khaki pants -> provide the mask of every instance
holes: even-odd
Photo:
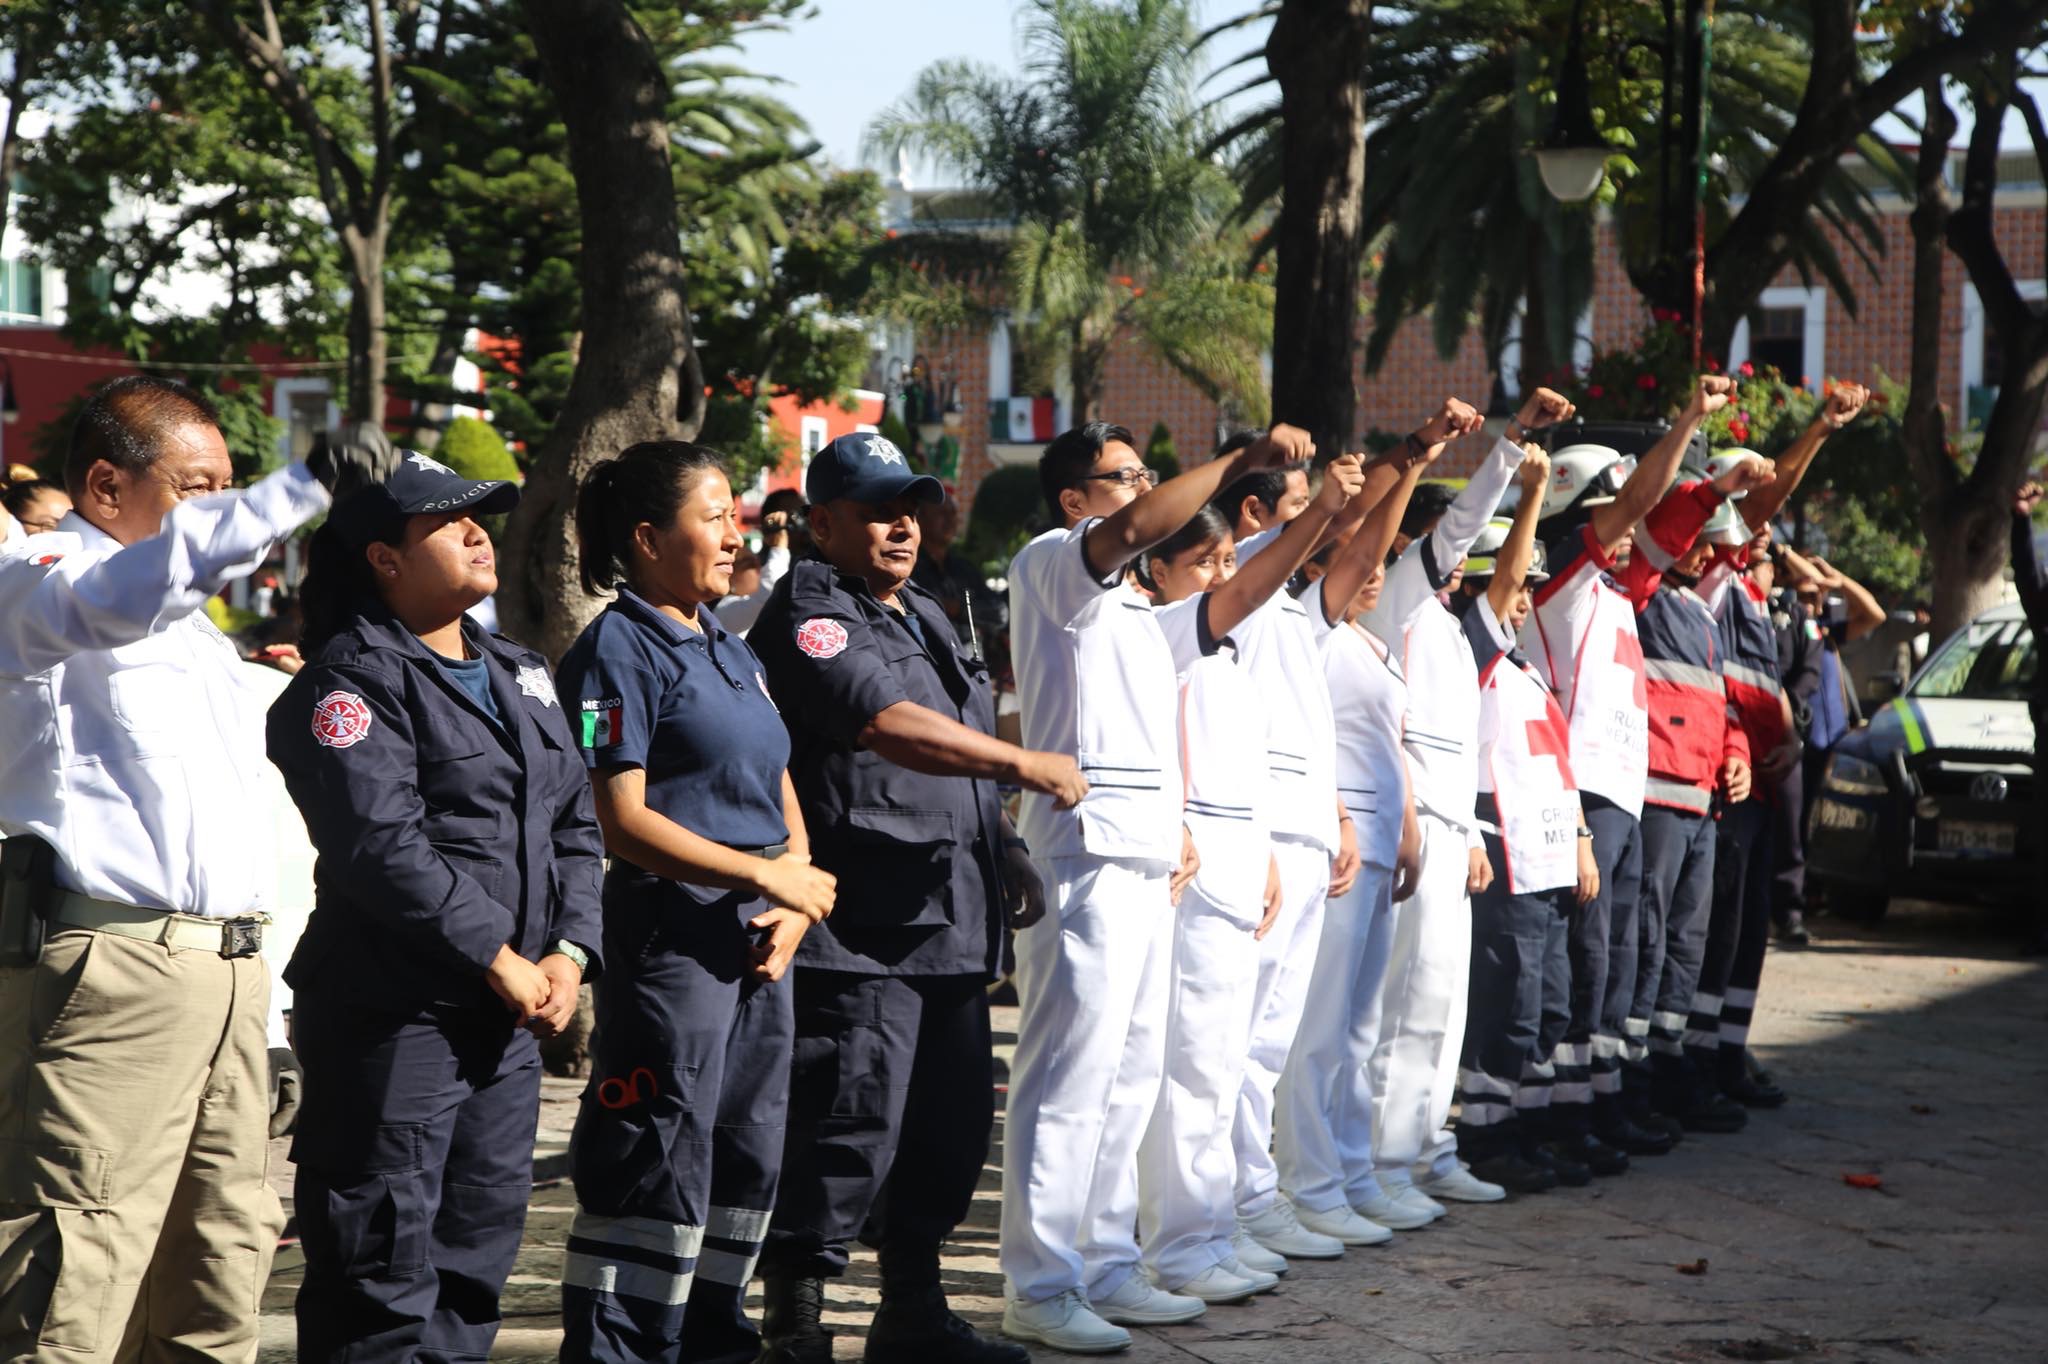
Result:
[[[262,957],[234,959],[80,929],[53,933],[37,967],[0,969],[0,1360],[256,1360],[259,1300],[283,1223],[281,1204],[265,1183],[270,1092],[266,1036],[269,977]]]

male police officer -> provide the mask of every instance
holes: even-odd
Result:
[[[1040,882],[997,805],[996,781],[1017,783],[1071,807],[1087,789],[1072,758],[1019,749],[996,739],[986,668],[962,647],[938,602],[908,583],[919,549],[918,508],[943,494],[937,479],[915,474],[888,439],[864,433],[840,437],[815,456],[805,482],[818,558],[795,564],[749,634],[792,735],[790,770],[812,834],[814,862],[839,877],[835,914],[807,935],[796,959],[796,1039],[783,1175],[761,1262],[769,1360],[829,1361],[831,1341],[819,1322],[823,1278],[842,1274],[855,1235],[879,1245],[884,1297],[867,1340],[867,1359],[1005,1363],[1027,1358],[1022,1348],[979,1336],[949,1311],[939,1284],[939,1245],[966,1213],[986,1155],[994,1109],[987,985],[999,950],[998,900],[1043,912]]]
[[[258,1296],[284,1219],[264,1179],[270,1087],[266,1041],[268,973],[258,950],[272,883],[265,840],[245,836],[264,790],[263,707],[240,681],[245,665],[200,609],[211,595],[260,564],[271,547],[327,505],[337,452],[324,447],[324,481],[302,464],[230,493],[231,461],[210,404],[181,384],[140,376],[115,380],[91,396],[73,430],[64,473],[75,508],[54,531],[29,538],[0,561],[0,816],[8,868],[0,925],[0,1109],[0,1351],[7,1357],[86,1361],[131,1356],[255,1360]],[[357,479],[391,456],[385,447],[344,455]]]

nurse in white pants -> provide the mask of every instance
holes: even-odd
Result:
[[[1313,453],[1305,434],[1284,426],[1234,459],[1214,461],[1147,493],[1153,480],[1127,429],[1098,421],[1049,442],[1040,462],[1041,491],[1064,527],[1034,539],[1013,560],[1013,651],[1024,735],[1036,749],[1074,754],[1091,788],[1077,808],[1062,811],[1041,795],[1026,794],[1019,825],[1049,885],[1049,913],[1017,934],[1020,1027],[1006,1124],[1000,1259],[1008,1287],[1002,1330],[1011,1337],[1075,1353],[1110,1353],[1131,1343],[1121,1324],[1185,1321],[1205,1309],[1201,1300],[1163,1293],[1131,1269],[1130,1229],[1136,1222],[1135,1151],[1157,1099],[1162,1069],[1175,895],[1195,871],[1195,854],[1182,822],[1173,656],[1147,602],[1126,586],[1124,564],[1184,525],[1227,478]]]
[[[1479,691],[1471,648],[1441,596],[1456,589],[1466,550],[1490,519],[1524,457],[1519,441],[1571,409],[1567,399],[1550,389],[1536,390],[1455,499],[1437,484],[1419,491],[1405,511],[1396,545],[1400,551],[1376,608],[1364,618],[1369,629],[1388,642],[1400,641],[1409,690],[1403,740],[1421,836],[1422,867],[1415,895],[1396,907],[1382,1005],[1380,1036],[1370,1067],[1375,1112],[1374,1157],[1377,1183],[1388,1196],[1413,1204],[1412,1189],[1433,1200],[1498,1201],[1506,1190],[1474,1178],[1458,1159],[1455,1139],[1446,1127],[1465,1023],[1472,930],[1469,896],[1491,883],[1492,875],[1475,822]],[[1454,402],[1464,420],[1473,409]]]
[[[1379,1041],[1382,986],[1392,947],[1395,901],[1413,895],[1421,847],[1399,740],[1408,691],[1392,649],[1357,622],[1378,600],[1385,568],[1376,564],[1348,607],[1343,599],[1355,577],[1341,571],[1341,563],[1303,595],[1311,611],[1335,609],[1346,621],[1324,640],[1323,659],[1336,719],[1338,789],[1358,830],[1362,871],[1350,892],[1330,897],[1301,1026],[1278,1091],[1275,1155],[1282,1183],[1304,1226],[1331,1235],[1355,1234],[1354,1218],[1399,1231],[1425,1225],[1439,1214],[1427,1206],[1403,1206],[1378,1185],[1373,1162],[1373,1121],[1370,1061]],[[1358,537],[1369,555],[1378,546],[1367,530]]]
[[[1219,512],[1209,507],[1146,559],[1147,576],[1162,604],[1156,614],[1183,668],[1179,710],[1187,794],[1186,818],[1202,863],[1178,908],[1164,1085],[1140,1153],[1138,1173],[1145,1266],[1161,1287],[1216,1303],[1237,1300],[1273,1287],[1286,1262],[1255,1270],[1241,1259],[1235,1215],[1235,1163],[1229,1139],[1244,1067],[1259,953],[1256,944],[1279,910],[1278,878],[1269,847],[1266,730],[1258,694],[1237,656],[1232,632],[1251,610],[1280,591],[1364,478],[1359,456],[1334,461],[1313,507],[1290,525],[1272,552],[1238,575],[1229,527]],[[1260,1258],[1256,1244],[1242,1252]]]

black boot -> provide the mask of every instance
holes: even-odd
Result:
[[[1748,1053],[1745,1047],[1724,1046],[1717,1067],[1721,1091],[1729,1098],[1747,1108],[1778,1108],[1787,1101],[1788,1095],[1748,1063]]]
[[[900,1246],[885,1242],[881,1249],[882,1300],[870,1326],[863,1357],[870,1364],[1028,1364],[1029,1353],[1019,1345],[980,1334],[950,1310],[940,1280],[938,1247],[932,1245]]]
[[[1627,1112],[1623,1096],[1618,1093],[1596,1095],[1593,1106],[1594,1134],[1605,1144],[1629,1155],[1658,1155],[1669,1153],[1675,1142],[1663,1132],[1654,1132],[1637,1124]]]
[[[1625,1152],[1590,1133],[1571,1133],[1559,1137],[1547,1145],[1559,1155],[1572,1162],[1585,1166],[1593,1175],[1607,1177],[1626,1173],[1629,1167],[1629,1157]]]
[[[823,1281],[815,1278],[796,1279],[764,1277],[762,1281],[764,1303],[762,1320],[763,1346],[757,1364],[830,1364],[832,1357],[832,1336],[822,1325]]]

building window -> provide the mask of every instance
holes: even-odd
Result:
[[[280,453],[287,462],[303,462],[317,434],[339,424],[339,410],[333,399],[330,382],[323,378],[286,378],[275,381],[273,393],[273,415],[286,425],[280,440]]]
[[[41,319],[43,315],[43,274],[41,266],[18,260],[0,261],[0,312],[18,317]]]
[[[1980,427],[1987,422],[1999,392],[1999,382],[2003,368],[2003,353],[1998,338],[1988,324],[1979,298],[1973,286],[1965,285],[1963,303],[1963,336],[1961,349],[1962,409],[1966,424]],[[2048,310],[2048,279],[2016,280],[2017,291],[2037,316]]]
[[[1737,325],[1727,360],[1732,370],[1747,362],[1759,367],[1775,365],[1788,383],[1815,389],[1825,378],[1825,337],[1826,293],[1822,287],[1774,287],[1764,291],[1755,309]]]
[[[800,418],[800,444],[802,469],[807,470],[813,457],[828,443],[827,424],[824,418],[807,416]]]
[[[1760,309],[1750,317],[1751,339],[1749,359],[1756,367],[1774,366],[1789,380],[1797,382],[1805,372],[1805,309],[1780,307]]]

